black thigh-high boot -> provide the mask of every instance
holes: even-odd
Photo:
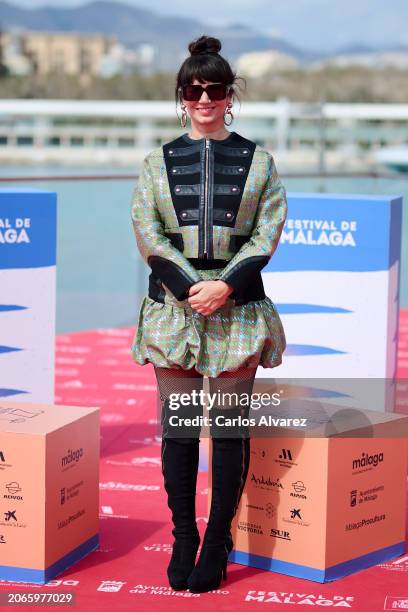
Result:
[[[236,427],[217,425],[217,417],[221,416],[234,419],[236,417],[246,418],[249,414],[249,407],[240,403],[228,409],[217,406],[212,411],[213,424],[211,429],[212,445],[212,498],[209,518],[198,562],[188,580],[188,586],[191,592],[202,592],[216,589],[226,574],[228,556],[233,547],[231,524],[237,510],[247,478],[250,461],[250,431],[248,425],[240,425]],[[232,373],[226,372],[216,378],[210,379],[210,391],[236,392],[239,398],[251,395],[254,382],[256,369],[245,367]]]
[[[175,372],[169,369],[161,368],[155,368],[162,402],[162,413],[161,420],[163,427],[161,448],[162,470],[168,505],[172,513],[174,544],[171,558],[167,571],[170,586],[175,590],[187,589],[187,579],[194,566],[197,552],[200,542],[200,538],[196,522],[195,500],[197,475],[199,459],[200,426],[183,427],[171,426],[169,422],[170,415],[177,415],[181,417],[191,417],[202,414],[202,406],[190,405],[180,406],[177,411],[170,410],[169,397],[171,393],[190,392],[195,389],[199,390],[202,386],[202,376],[193,373]]]
[[[168,505],[172,513],[172,519],[174,526],[172,533],[175,538],[171,560],[167,569],[167,573],[170,585],[175,590],[187,589],[187,580],[189,575],[194,567],[197,552],[200,542],[200,538],[196,522],[195,500],[196,492],[196,484],[199,456],[199,439],[179,438],[162,438],[162,470],[165,488],[168,498]]]
[[[212,498],[209,518],[198,561],[188,579],[188,587],[191,592],[202,592],[217,589],[221,583],[222,577],[226,580],[226,572],[228,556],[233,546],[231,534],[231,524],[239,504],[248,473],[250,454],[250,437],[246,438],[212,438]]]
[[[242,495],[244,487],[246,482],[249,469],[250,459],[250,437],[244,439],[244,469],[242,481],[242,484],[239,491],[237,501],[236,508],[237,509],[239,505]],[[227,536],[227,550],[229,554],[233,548],[234,544],[230,527]],[[235,515],[236,509],[234,513],[234,517]]]

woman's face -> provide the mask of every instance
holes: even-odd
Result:
[[[204,90],[199,101],[187,101],[182,98],[182,103],[184,104],[193,124],[195,124],[197,128],[204,126],[208,128],[213,126],[215,130],[224,125],[224,115],[226,108],[232,97],[232,93],[228,93],[225,99],[219,100],[210,100],[210,99]],[[201,85],[205,88],[207,84],[214,82],[212,81],[204,81],[202,84],[198,79],[194,79],[192,84],[196,84]]]

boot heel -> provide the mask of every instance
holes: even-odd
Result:
[[[227,550],[227,554],[229,554],[233,548],[234,544],[233,543],[232,535],[230,530],[229,532],[226,544]]]
[[[188,579],[188,587],[191,592],[197,593],[214,590],[218,589],[223,578],[226,579],[227,573],[227,553],[225,545],[221,547],[217,546],[208,547],[204,540],[199,559]]]

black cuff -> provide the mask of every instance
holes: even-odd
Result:
[[[156,255],[148,256],[147,262],[153,272],[171,291],[177,300],[187,300],[189,288],[198,281],[193,279],[177,264],[163,257]]]
[[[234,288],[234,292],[229,296],[232,298],[245,289],[251,282],[255,274],[259,273],[268,262],[270,258],[269,256],[251,256],[239,262],[226,274],[222,276],[221,280],[223,280],[229,284]]]

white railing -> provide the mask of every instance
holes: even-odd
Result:
[[[176,113],[175,101],[32,100],[4,99],[0,101],[0,158],[17,161],[27,158],[33,161],[60,160],[66,161],[139,162],[150,149],[178,136],[190,127],[181,128]],[[303,152],[306,164],[311,154],[321,169],[330,155],[340,157],[366,155],[384,145],[408,144],[408,104],[349,104],[327,103],[294,103],[282,98],[274,102],[235,102],[233,109],[235,118],[231,129],[242,132],[285,159]]]

